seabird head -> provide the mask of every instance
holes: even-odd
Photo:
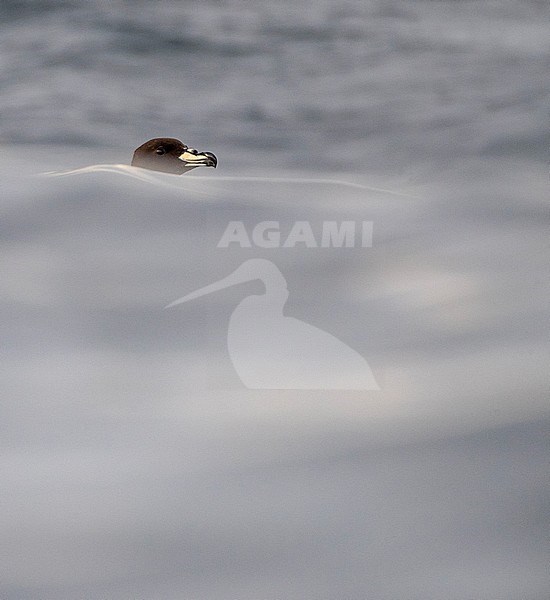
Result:
[[[202,166],[217,167],[217,159],[215,155],[209,152],[200,152],[183,144],[180,140],[172,138],[155,138],[146,142],[135,150],[131,165],[151,170],[174,174],[182,174],[196,167]]]

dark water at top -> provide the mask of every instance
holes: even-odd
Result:
[[[222,149],[227,159],[230,148],[249,164],[328,170],[401,170],[423,162],[447,163],[462,158],[512,156],[516,158],[545,160],[548,144],[548,69],[550,49],[547,32],[548,3],[539,1],[511,2],[356,1],[324,2],[316,0],[272,2],[134,1],[3,2],[0,8],[1,88],[0,141],[5,144],[30,143],[103,146],[126,152],[148,137],[170,135],[196,140],[192,144]]]

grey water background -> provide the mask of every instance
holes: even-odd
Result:
[[[95,2],[1,2],[0,7],[0,149],[2,156],[0,316],[2,320],[0,543],[0,599],[261,598],[542,600],[548,597],[548,395],[548,150],[550,38],[548,2],[381,1],[377,2]],[[379,392],[256,392],[243,389],[226,354],[225,335],[230,313],[245,295],[263,291],[255,282],[168,312],[165,304],[228,273],[249,257],[271,259],[286,276],[290,293],[286,313],[333,333],[367,358],[383,389]],[[215,247],[228,221],[278,220],[284,232],[297,220],[308,220],[316,233],[326,220],[373,220],[374,243],[371,249],[220,249]],[[128,163],[135,146],[156,135],[171,135],[219,156],[219,168],[175,178],[159,175],[145,182],[121,170],[47,178],[39,173],[105,163]],[[331,184],[227,180],[242,176],[334,179],[392,190],[402,195]]]

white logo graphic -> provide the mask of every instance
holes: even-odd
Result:
[[[273,262],[263,259],[249,259],[239,266],[233,273],[221,280],[193,292],[169,304],[166,309],[233,285],[259,279],[265,285],[265,293],[261,295],[250,295],[241,301],[231,315],[228,331],[228,351],[234,367],[243,384],[249,389],[336,389],[379,390],[378,386],[369,366],[363,357],[334,336],[314,326],[294,318],[284,316],[283,311],[288,295],[286,279]]]

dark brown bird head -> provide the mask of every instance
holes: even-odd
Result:
[[[202,166],[213,167],[217,167],[217,159],[215,155],[209,152],[200,152],[183,144],[180,140],[172,138],[155,138],[146,142],[136,149],[134,153],[131,165],[151,170],[180,175],[194,168]]]

